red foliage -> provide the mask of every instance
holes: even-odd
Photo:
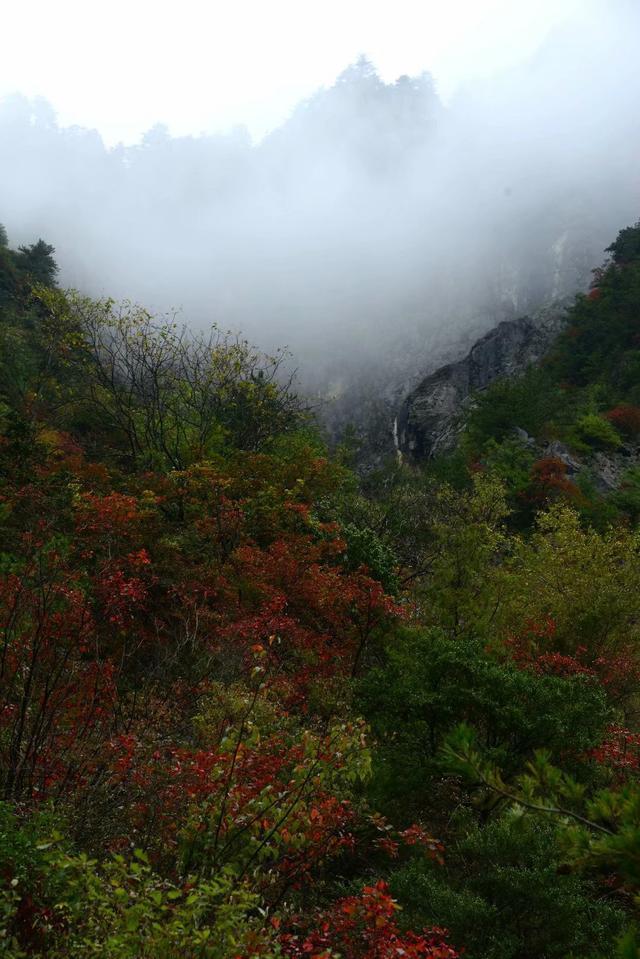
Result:
[[[632,732],[628,729],[614,723],[608,728],[606,737],[600,745],[589,754],[600,764],[612,770],[620,780],[626,778],[631,774],[636,775],[640,769],[640,734]]]
[[[76,529],[79,534],[103,535],[107,534],[128,538],[131,534],[132,528],[140,519],[137,501],[135,497],[114,492],[104,496],[98,496],[91,493],[86,493],[82,495],[76,511]]]
[[[514,659],[518,662],[528,665],[531,661],[533,651],[537,652],[539,645],[553,640],[556,630],[556,621],[548,615],[540,620],[527,619],[518,634],[509,638],[508,646]]]
[[[0,765],[5,775],[4,790],[6,796],[26,794],[41,799],[60,791],[86,782],[94,761],[94,746],[110,727],[116,702],[115,667],[111,661],[97,656],[94,639],[95,621],[78,576],[70,571],[61,557],[50,550],[46,555],[51,567],[45,580],[41,554],[24,568],[21,576],[9,575],[0,585],[0,624],[4,638],[0,668],[2,683],[0,687]]]
[[[528,669],[541,675],[554,675],[566,678],[579,675],[596,677],[596,671],[584,662],[586,649],[579,646],[574,655],[563,654],[552,649],[544,648],[552,645],[556,630],[556,622],[549,616],[538,622],[528,620],[520,634],[511,638],[507,644],[513,659],[520,667]]]
[[[288,929],[280,935],[280,942],[284,955],[292,959],[319,959],[338,953],[345,959],[457,959],[461,955],[447,941],[447,931],[439,928],[425,929],[419,933],[400,931],[396,919],[399,906],[392,898],[387,883],[380,881],[373,885],[364,887],[360,895],[345,898],[335,903],[330,910],[316,915],[311,929],[308,917],[293,921]]]
[[[519,634],[510,638],[506,644],[512,659],[522,668],[530,670],[540,675],[554,675],[566,678],[579,675],[596,677],[596,671],[583,661],[587,650],[583,647],[578,647],[574,656],[563,654],[552,648],[556,631],[556,623],[552,617],[546,616],[541,621],[527,620]]]
[[[622,650],[615,654],[602,655],[595,658],[592,663],[593,668],[609,697],[615,702],[634,693],[637,689],[640,681],[640,665],[637,660],[637,653],[631,648],[626,651]]]
[[[633,437],[640,435],[640,408],[631,404],[625,403],[621,403],[605,414],[605,418],[621,433],[626,436]]]
[[[56,435],[38,448],[38,468],[13,475],[2,488],[2,505],[11,522],[2,547],[13,550],[9,571],[0,580],[0,625],[5,639],[0,654],[0,763],[3,795],[24,805],[62,797],[69,808],[98,809],[104,849],[146,848],[157,868],[212,871],[227,865],[248,876],[267,904],[308,882],[331,857],[418,847],[437,862],[442,861],[442,845],[417,824],[397,833],[352,797],[365,742],[361,725],[332,717],[330,704],[361,665],[380,628],[402,612],[367,570],[348,571],[339,525],[318,521],[313,504],[336,486],[335,469],[322,458],[301,455],[296,462],[252,454],[165,475],[148,474],[116,482],[106,469],[92,469],[77,446]],[[347,959],[456,959],[441,929],[407,934],[398,929],[395,904],[383,882],[292,925],[281,938],[285,956],[338,951]]]
[[[562,653],[553,648],[556,625],[553,619],[548,616],[538,622],[528,620],[518,635],[511,636],[507,643],[509,654],[520,667],[540,674],[555,675],[567,678],[580,675],[591,678],[602,685],[610,700],[615,702],[634,692],[640,680],[640,667],[633,649],[621,650],[616,654],[598,655],[588,651],[585,646],[578,646],[572,654]]]
[[[525,495],[532,503],[541,504],[557,498],[567,498],[574,501],[580,498],[582,494],[577,486],[567,477],[568,467],[562,460],[556,457],[545,457],[534,463],[531,469],[530,485]]]
[[[121,736],[111,741],[109,766],[114,779],[126,787],[131,799],[131,814],[128,836],[144,831],[146,821],[152,816],[155,831],[168,852],[175,848],[179,830],[184,830],[184,815],[193,809],[192,845],[198,845],[198,833],[209,828],[207,824],[214,809],[220,814],[214,856],[223,863],[225,851],[237,852],[242,839],[260,840],[273,832],[278,858],[271,857],[271,868],[301,882],[319,858],[325,859],[355,842],[351,831],[356,816],[349,803],[334,796],[312,776],[301,784],[298,772],[305,764],[305,744],[282,734],[273,734],[253,745],[238,739],[233,749],[184,747],[168,744],[151,752],[148,744],[132,735]],[[345,758],[334,754],[327,736],[307,763],[311,771],[344,766]],[[282,818],[282,807],[290,814]]]

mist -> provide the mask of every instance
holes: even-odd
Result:
[[[96,131],[58,125],[54,105],[15,94],[0,103],[0,217],[14,246],[42,237],[55,246],[62,284],[92,295],[131,299],[159,312],[178,308],[185,323],[200,328],[212,323],[240,331],[265,350],[287,345],[307,388],[338,394],[365,380],[379,389],[405,390],[417,376],[502,319],[530,313],[583,289],[617,231],[640,217],[640,11],[635,3],[585,5],[584,15],[552,33],[533,58],[499,76],[471,83],[444,104],[429,73],[384,84],[366,58],[346,68],[334,84],[301,103],[283,125],[255,144],[243,128],[215,135],[172,137],[162,125],[154,126],[138,144],[107,148]]]

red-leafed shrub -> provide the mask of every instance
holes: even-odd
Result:
[[[329,910],[316,916],[311,929],[307,918],[293,922],[290,929],[281,935],[281,944],[284,954],[291,959],[307,957],[318,959],[338,954],[345,959],[431,959],[458,959],[460,953],[447,942],[447,931],[440,928],[425,929],[418,933],[400,931],[396,919],[399,906],[391,897],[386,882],[380,881],[373,885],[364,887],[360,895],[341,899]]]
[[[613,723],[607,730],[606,736],[602,743],[596,749],[592,750],[591,755],[598,763],[612,770],[620,778],[624,778],[632,774],[636,774],[640,769],[640,734],[634,733],[628,729]]]
[[[621,433],[626,436],[633,437],[640,435],[640,408],[628,403],[621,403],[605,414],[605,418]]]
[[[525,495],[533,503],[542,504],[554,499],[565,498],[572,500],[578,500],[581,495],[580,490],[573,481],[567,477],[568,467],[560,458],[551,456],[536,461],[531,468],[530,485]]]

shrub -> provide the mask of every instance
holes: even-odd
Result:
[[[587,413],[580,418],[576,424],[576,431],[579,437],[590,446],[598,448],[619,448],[622,442],[620,435],[614,425],[607,419],[595,413]]]
[[[640,408],[629,403],[621,403],[605,414],[605,418],[617,431],[626,436],[633,437],[637,437],[640,433]]]
[[[465,959],[565,959],[569,954],[587,958],[610,954],[614,939],[623,927],[625,917],[621,909],[603,900],[594,900],[592,883],[559,867],[558,842],[554,823],[506,815],[482,827],[472,825],[459,816],[460,837],[447,848],[447,874],[434,868],[426,861],[415,859],[398,869],[391,879],[391,889],[403,907],[407,920],[415,925],[427,918],[450,928],[453,941],[465,942]]]
[[[559,497],[563,497],[575,500],[580,499],[580,489],[567,476],[567,465],[557,457],[545,457],[534,463],[531,470],[529,490],[526,495],[531,502],[538,503],[544,503]]]

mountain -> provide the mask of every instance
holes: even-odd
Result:
[[[222,330],[197,333],[133,305],[61,290],[51,247],[42,240],[14,249],[0,228],[0,952],[15,959],[277,959],[394,959],[604,959],[639,959],[640,696],[640,224],[621,231],[590,288],[565,311],[505,321],[410,394],[399,438],[422,434],[409,454],[361,475],[348,468],[348,448],[328,454],[319,424],[283,372],[283,361]],[[629,469],[606,486],[592,483],[593,465],[626,459]]]

